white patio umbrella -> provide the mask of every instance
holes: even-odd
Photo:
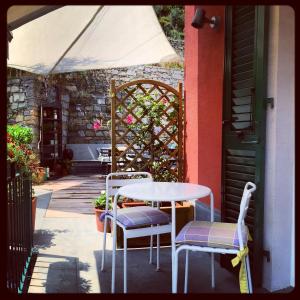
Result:
[[[47,75],[51,73],[61,73],[94,69],[122,67],[144,64],[150,64],[168,61],[176,61],[180,59],[164,34],[152,6],[63,6],[25,24],[13,30],[13,38],[9,46],[9,55],[8,66],[39,74]]]

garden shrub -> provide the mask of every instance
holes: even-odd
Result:
[[[8,133],[16,144],[21,145],[19,144],[24,144],[28,145],[32,143],[33,137],[33,133],[31,128],[19,125],[20,124],[16,124],[12,125],[8,125],[7,127],[7,131]]]

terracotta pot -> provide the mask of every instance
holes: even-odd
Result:
[[[36,207],[37,197],[32,197],[32,222],[33,232],[35,229],[35,221],[36,211]]]
[[[62,174],[63,176],[67,176],[69,173],[67,169],[63,168],[62,170]]]
[[[140,202],[141,201],[137,201],[135,202],[122,202],[121,206],[123,207],[121,208],[125,208],[139,206],[145,206],[146,204],[146,203],[142,201]]]
[[[100,216],[105,210],[94,208],[95,213],[96,217],[96,221],[97,229],[99,232],[104,232],[104,222],[100,221]],[[108,220],[107,225],[107,231],[105,232],[111,232],[110,221],[111,220]]]
[[[62,174],[62,169],[63,171],[62,164],[60,163],[56,163],[54,166],[54,171],[56,176],[61,176]]]
[[[65,149],[63,151],[63,158],[66,159],[72,160],[73,158],[73,150],[71,149],[69,149],[65,147]]]

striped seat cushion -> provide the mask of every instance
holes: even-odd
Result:
[[[136,207],[123,208],[117,210],[117,221],[124,225],[126,228],[144,226],[157,225],[168,224],[170,221],[170,216],[166,213],[156,208],[153,208],[149,206],[138,206]],[[100,216],[100,220],[103,220],[105,216],[105,212]],[[112,211],[108,211],[106,214],[113,216]]]
[[[176,243],[198,245],[198,246],[217,247],[235,249],[239,249],[239,244],[237,228],[237,224],[231,223],[227,223],[200,221],[191,221],[183,227],[179,233],[176,238]],[[242,237],[244,245],[248,244],[247,243],[248,237],[248,229],[245,225],[242,229]]]

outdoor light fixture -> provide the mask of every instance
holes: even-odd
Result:
[[[205,16],[206,13],[205,10],[201,9],[202,8],[197,8],[193,19],[191,25],[195,28],[203,28],[204,24],[205,23],[209,23],[210,27],[216,29],[218,26],[220,22],[220,17],[218,16],[212,16],[210,19]]]

